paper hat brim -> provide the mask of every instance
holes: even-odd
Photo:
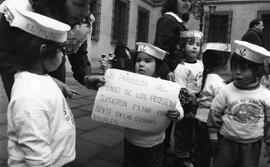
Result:
[[[265,60],[270,58],[270,52],[268,51],[264,48],[254,44],[244,41],[235,40],[234,43],[236,44],[236,48],[235,53],[236,53],[242,57],[252,62],[259,64],[263,64]]]
[[[203,35],[204,34],[200,31],[194,30],[190,30],[188,31],[180,31],[180,38],[192,38],[190,37],[202,39]]]
[[[163,60],[167,52],[159,48],[148,43],[138,42],[136,44],[138,48],[137,49],[138,52],[143,52],[152,56],[158,59]]]
[[[9,23],[11,27],[16,27],[24,31],[33,35],[44,39],[62,43],[66,41],[67,39],[67,35],[68,31],[72,28],[68,25],[59,21],[53,19],[39,14],[34,12],[22,10],[21,9],[9,8],[3,4],[1,4],[0,7],[0,12],[4,13],[4,15]]]
[[[226,43],[207,43],[203,45],[202,49],[202,53],[203,53],[208,50],[214,50],[224,52],[231,52],[231,45]]]

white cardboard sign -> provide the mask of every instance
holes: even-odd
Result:
[[[175,108],[175,107],[180,89],[180,85],[176,83],[160,79],[116,69],[108,69],[105,75],[106,85],[100,88],[97,93],[94,104],[91,117],[93,120],[125,127],[152,132],[161,132],[168,126],[169,120],[166,116],[167,111]]]

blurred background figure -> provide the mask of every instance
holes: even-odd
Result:
[[[112,64],[112,68],[114,68],[123,70],[127,70],[129,71],[133,69],[130,69],[130,66],[132,66],[132,61],[130,53],[130,49],[126,46],[125,46],[123,42],[119,40],[116,45],[114,52],[115,57],[114,58]]]
[[[105,53],[102,53],[101,58],[99,61],[100,65],[99,69],[101,74],[104,74],[105,73],[107,68],[108,68],[108,61],[107,57]]]

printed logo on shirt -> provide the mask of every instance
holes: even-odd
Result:
[[[244,123],[257,123],[263,116],[263,107],[259,100],[254,99],[250,98],[244,98],[246,99],[241,99],[236,101],[229,106],[228,111],[229,112],[231,112],[227,114],[230,115],[229,118],[232,119],[237,122]]]

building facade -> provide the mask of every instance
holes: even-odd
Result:
[[[88,41],[89,49],[89,58],[91,61],[93,67],[98,67],[99,65],[98,61],[102,53],[108,53],[113,52],[116,44],[119,40],[125,43],[131,49],[135,48],[135,43],[139,41],[153,43],[155,35],[156,22],[161,15],[161,8],[164,0],[96,0],[97,4],[94,8],[93,12],[96,18],[93,28],[93,33],[91,37]],[[242,36],[248,29],[249,24],[252,19],[259,17],[263,19],[264,25],[263,35],[266,43],[266,48],[270,51],[270,0],[206,0],[204,7],[204,11],[202,26],[202,30],[204,34],[204,42],[232,42],[237,39],[241,39]],[[192,14],[189,21],[189,29],[195,29],[199,30],[200,20]],[[216,5],[215,14],[210,14],[208,7],[210,5]],[[70,66],[67,62],[67,71],[70,71]],[[0,0],[1,3],[4,0]]]
[[[98,25],[97,32],[93,34],[98,34],[96,38],[92,36],[92,43],[89,43],[89,53],[93,67],[98,66],[97,61],[102,53],[106,53],[113,52],[117,39],[124,41],[129,48],[134,48],[137,41],[153,43],[155,34],[156,23],[161,14],[161,8],[163,0],[98,0],[99,4],[99,9],[95,11]],[[267,49],[270,50],[270,0],[206,0],[206,4],[204,5],[203,28],[202,30],[205,35],[203,40],[206,42],[232,42],[237,39],[241,39],[242,35],[247,31],[251,20],[258,17],[262,18],[264,23],[264,28],[263,32]],[[192,13],[189,22],[189,29],[195,29],[199,30],[200,20],[196,20]],[[210,14],[208,7],[210,5],[214,5],[216,6],[214,14]]]
[[[161,8],[163,0],[97,0],[97,5],[93,12],[96,18],[96,20],[93,26],[93,33],[91,38],[88,43],[89,49],[89,58],[94,68],[99,66],[98,60],[100,59],[102,53],[107,53],[114,52],[115,45],[119,40],[126,44],[130,49],[136,48],[135,47],[136,42],[147,42],[152,43],[154,42],[155,30],[156,23],[158,19],[161,15]],[[67,63],[68,71],[69,69],[69,63]]]
[[[270,50],[270,0],[208,0],[204,8],[206,12],[205,12],[203,24],[203,31],[205,35],[204,40],[206,42],[232,42],[237,39],[241,39],[241,38],[248,29],[250,21],[256,18],[262,18],[264,25],[263,35],[265,40],[267,50]],[[195,19],[192,14],[192,16],[189,22],[189,29],[199,29],[199,21]],[[209,10],[208,8],[209,4],[217,6],[214,14],[209,14]]]

